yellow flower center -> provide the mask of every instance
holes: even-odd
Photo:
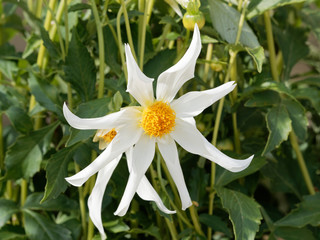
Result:
[[[107,133],[102,136],[102,138],[103,138],[105,142],[110,143],[117,134],[117,133],[114,128]]]
[[[169,133],[174,129],[176,116],[174,111],[170,106],[170,105],[166,103],[161,101],[157,101],[150,106],[144,109],[142,113],[142,117],[141,119],[140,126],[144,129],[145,133],[151,136],[157,137],[161,137],[165,134]]]

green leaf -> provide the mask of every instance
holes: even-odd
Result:
[[[23,52],[22,57],[24,59],[25,59],[32,54],[35,50],[39,48],[41,43],[41,40],[38,35],[37,35],[33,33],[27,38],[27,44]]]
[[[13,214],[19,211],[19,209],[16,203],[10,200],[4,199],[0,199],[0,229],[5,225],[7,221],[11,218],[12,214]],[[2,239],[1,237],[0,239]]]
[[[117,91],[112,98],[113,99],[109,102],[108,107],[110,110],[110,111],[114,112],[119,111],[122,105],[123,101],[123,99],[121,93],[118,91]]]
[[[118,48],[111,31],[109,27],[104,27],[103,30],[104,42],[105,56],[105,60],[106,64],[110,66],[111,70],[115,72],[118,76],[120,76],[122,71],[121,68],[120,64],[118,62]]]
[[[95,90],[96,74],[96,68],[94,62],[89,53],[85,45],[81,41],[75,28],[74,28],[71,41],[69,47],[68,53],[65,64],[64,68],[65,74],[65,80],[70,83],[80,96],[83,102],[92,99]]]
[[[303,106],[297,101],[288,98],[284,98],[282,102],[285,106],[289,114],[289,116],[292,122],[292,127],[295,133],[301,141],[306,139],[308,122],[307,118],[305,114],[305,110]]]
[[[260,221],[262,218],[260,211],[260,207],[258,203],[257,203],[251,198],[239,192],[231,190],[224,188],[216,188],[218,194],[221,199],[223,207],[228,211],[230,219],[233,225],[233,229],[236,240],[240,240],[244,239],[249,240],[254,240],[256,233],[259,229]]]
[[[245,106],[248,107],[264,107],[276,105],[280,103],[281,99],[278,93],[274,91],[267,90],[265,91],[255,93],[245,102]]]
[[[227,237],[232,238],[232,233],[228,227],[227,224],[227,222],[225,222],[219,217],[215,215],[204,214],[200,214],[202,215],[199,215],[199,221],[204,224],[211,228],[215,231],[218,231],[224,233]]]
[[[293,94],[296,98],[301,99],[305,99],[310,101],[312,105],[319,114],[320,114],[320,92],[318,89],[309,87],[304,88],[294,89]],[[320,82],[318,77],[317,81]]]
[[[214,0],[209,0],[209,7],[210,15],[212,22],[213,26],[221,36],[224,39],[230,44],[234,44],[237,36],[239,19],[241,14],[236,10],[232,7],[220,1]],[[248,47],[252,49],[256,49],[260,47],[259,43],[256,36],[245,20],[244,22],[240,39],[240,43],[244,46]],[[262,50],[257,50],[260,51]]]
[[[73,157],[77,148],[81,147],[81,143],[65,148],[54,154],[50,158],[46,167],[46,174],[47,182],[45,188],[45,192],[44,196],[41,201],[41,203],[58,197],[61,193],[65,191],[67,187],[67,183],[65,179],[68,175],[68,165],[71,160],[73,160]]]
[[[26,111],[19,107],[15,106],[8,107],[10,108],[6,110],[6,114],[10,120],[13,125],[15,129],[22,133],[26,133],[30,132],[33,128],[33,124],[30,117],[29,116]]]
[[[262,70],[262,66],[265,59],[264,49],[261,45],[260,47],[254,48],[249,48],[247,47],[245,48],[246,50],[253,59],[256,65],[257,69],[257,70],[260,74]]]
[[[35,97],[38,103],[39,103],[47,109],[55,113],[61,117],[62,117],[62,112],[61,108],[62,104],[58,101],[58,89],[45,81],[38,78],[31,72],[29,72],[29,77],[28,81],[31,92]]]
[[[102,98],[93,100],[85,103],[80,104],[78,109],[75,114],[80,117],[83,118],[92,118],[105,116],[106,114],[110,112],[109,108],[108,108],[111,98],[107,97],[106,98]],[[95,130],[80,130],[72,128],[71,130],[71,134],[66,144],[66,146],[70,146],[80,141],[84,141],[91,137],[94,134]]]
[[[268,140],[265,147],[263,152],[262,155],[264,155],[277,147],[285,140],[287,140],[289,134],[292,128],[291,125],[291,120],[287,111],[284,105],[280,105],[270,109],[266,116],[267,128],[268,126],[269,133]]]
[[[43,142],[47,139],[50,139],[55,129],[56,129],[59,124],[55,123],[36,131],[32,132],[27,136],[23,136],[18,138],[14,145],[10,147],[6,155],[5,160],[6,169],[7,171],[5,177],[7,179],[12,179],[27,178],[32,177],[35,173],[39,171],[42,158],[42,153],[40,147]]]
[[[7,60],[0,59],[0,72],[4,74],[8,79],[13,80],[14,80],[13,74],[17,72],[18,70],[18,68],[15,62]]]
[[[49,36],[48,32],[42,27],[40,27],[40,31],[42,40],[43,40],[43,44],[48,51],[50,57],[57,59],[59,59],[61,55],[59,48],[53,43]]]
[[[276,36],[282,52],[283,58],[284,69],[283,70],[283,79],[289,79],[291,71],[293,67],[299,60],[308,55],[309,49],[306,44],[307,40],[307,31],[304,29],[289,27],[284,30],[275,29]]]
[[[27,237],[24,235],[19,233],[8,231],[1,229],[0,232],[0,239],[3,240],[27,240]]]
[[[154,238],[159,240],[162,239],[159,231],[159,228],[153,225],[149,226],[149,227],[145,229],[139,228],[134,228],[129,231],[129,233],[136,234],[143,234],[147,236],[149,235],[150,236],[154,237]]]
[[[277,227],[270,235],[270,240],[288,239],[289,240],[300,240],[304,239],[309,240],[316,240],[316,238],[315,238],[310,230],[306,228],[302,228],[284,227]]]
[[[28,210],[24,209],[24,216],[25,228],[27,236],[32,240],[58,240],[56,239],[63,240],[72,240],[71,236],[71,232],[67,229],[54,223],[50,219],[39,214],[35,212]]]
[[[270,0],[266,1],[262,0],[252,0],[249,5],[248,8],[248,12],[247,16],[249,19],[258,15],[260,15],[264,13],[265,11],[283,6],[285,5],[303,2],[306,0]]]
[[[55,211],[64,211],[68,212],[70,211],[77,210],[79,206],[77,202],[61,194],[58,198],[49,200],[44,202],[40,204],[40,202],[43,197],[44,193],[34,193],[30,195],[28,195],[28,196],[25,203],[23,207],[25,209],[34,210]]]
[[[305,225],[310,224],[313,226],[318,226],[320,223],[320,194],[318,193],[314,195],[304,196],[302,202],[298,204],[297,208],[292,211],[287,215],[283,218],[274,223],[276,226],[297,227],[301,228],[302,227],[307,226]]]
[[[103,224],[106,229],[111,232],[114,233],[126,232],[130,230],[130,227],[125,223],[121,220],[113,220],[115,221],[110,221]]]
[[[220,187],[224,186],[233,181],[251,174],[259,170],[260,169],[267,163],[265,158],[263,157],[255,157],[252,161],[248,168],[240,172],[231,172],[219,166],[217,166],[217,170],[215,180],[215,185]]]

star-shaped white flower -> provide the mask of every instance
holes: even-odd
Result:
[[[98,118],[89,118],[81,119],[75,115],[64,105],[63,109],[65,118],[72,127],[79,129],[99,129],[95,138],[100,140],[100,147],[105,149],[91,164],[73,176],[65,179],[74,186],[80,186],[94,174],[99,171],[95,186],[88,201],[90,216],[102,235],[104,234],[100,213],[103,194],[106,186],[123,153],[126,152],[130,175],[123,195],[119,205],[114,214],[122,216],[126,213],[133,197],[136,192],[145,200],[155,201],[158,207],[166,213],[175,213],[165,207],[160,198],[146,178],[145,174],[154,157],[156,144],[177,187],[181,200],[183,210],[191,206],[192,202],[185,182],[179,160],[176,142],[187,151],[204,157],[233,172],[238,172],[248,167],[253,157],[252,156],[244,160],[239,160],[231,158],[221,152],[215,147],[197,130],[194,117],[198,115],[206,108],[233,90],[235,86],[234,82],[229,82],[211,90],[190,92],[174,100],[176,94],[183,84],[194,77],[195,64],[201,50],[200,32],[196,24],[190,47],[179,62],[158,76],[155,99],[152,85],[153,79],[146,77],[140,70],[133,57],[129,46],[125,44],[125,49],[128,74],[128,83],[127,90],[137,101],[142,106],[126,107],[117,112]]]

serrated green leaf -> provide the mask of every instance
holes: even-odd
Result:
[[[111,98],[107,97],[106,98],[102,98],[93,100],[85,103],[80,104],[78,109],[75,114],[78,116],[82,118],[89,118],[100,117],[106,115],[110,111],[108,107],[109,103],[111,100]],[[70,146],[78,142],[87,140],[89,138],[94,134],[95,130],[80,130],[72,128],[71,130],[71,134],[66,144],[66,146]]]
[[[300,140],[305,140],[307,133],[308,120],[305,114],[305,110],[303,106],[298,102],[292,99],[286,98],[281,102],[285,105],[292,123],[292,127],[295,133]]]
[[[309,87],[304,88],[294,89],[293,94],[296,98],[301,99],[306,99],[310,101],[312,105],[319,114],[320,114],[320,92],[318,89]],[[319,79],[315,79],[318,81],[319,85],[320,83]]]
[[[58,100],[58,89],[46,82],[37,78],[32,72],[29,72],[29,77],[28,81],[31,92],[35,97],[38,103],[40,104],[50,111],[51,111],[62,117],[62,111],[60,106],[62,105]]]
[[[47,50],[51,58],[59,59],[61,55],[59,48],[53,43],[49,36],[48,32],[42,27],[40,27],[40,31],[42,40],[43,40],[43,44]]]
[[[292,211],[287,215],[283,218],[274,223],[276,226],[297,227],[301,228],[302,227],[307,226],[305,225],[310,224],[314,226],[318,226],[320,223],[320,194],[318,193],[314,195],[304,196],[302,202],[298,204],[297,208]]]
[[[266,116],[267,128],[268,126],[269,134],[268,139],[262,155],[264,155],[277,147],[285,140],[287,140],[289,134],[292,129],[291,124],[291,120],[287,111],[284,105],[280,105],[270,109]]]
[[[5,112],[8,117],[16,130],[20,132],[25,134],[29,132],[33,129],[33,124],[30,117],[29,116],[25,110],[19,107],[15,106],[11,106]]]
[[[209,0],[209,7],[210,15],[212,22],[213,26],[221,36],[224,39],[230,44],[234,44],[237,36],[239,19],[241,14],[236,10],[232,7],[220,1],[213,0]],[[245,20],[244,22],[239,42],[243,45],[250,48],[255,49],[261,47],[256,36]]]
[[[252,161],[248,168],[240,172],[231,172],[219,166],[217,166],[217,170],[215,180],[215,185],[220,187],[224,186],[233,181],[242,177],[244,177],[253,173],[259,170],[260,169],[267,163],[265,158],[263,157],[257,157],[252,160]]]
[[[267,0],[269,1],[261,0],[252,0],[249,5],[248,8],[248,12],[247,17],[250,18],[263,14],[265,11],[283,6],[285,5],[303,2],[306,0]]]
[[[45,188],[45,192],[44,196],[41,201],[42,203],[49,200],[56,198],[63,192],[67,189],[67,183],[65,179],[68,175],[68,166],[69,162],[73,160],[74,152],[83,144],[79,143],[65,148],[54,154],[50,158],[46,167],[46,174],[47,182]]]
[[[309,51],[309,48],[306,43],[307,41],[307,31],[304,29],[289,27],[286,30],[280,30],[278,28],[275,32],[282,52],[284,68],[283,71],[283,79],[289,79],[291,71],[293,67],[299,60],[308,55]]]
[[[64,68],[65,74],[65,80],[70,83],[80,96],[83,102],[92,99],[95,90],[96,74],[96,68],[94,62],[89,53],[85,45],[81,41],[75,28],[73,29],[71,41],[69,45],[68,55],[67,55],[65,64]]]
[[[73,210],[77,210],[79,206],[77,202],[63,195],[61,195],[55,199],[53,199],[40,203],[40,202],[43,197],[44,193],[35,193],[28,195],[28,196],[25,203],[23,207],[25,209],[34,210],[55,211],[66,211],[68,212]]]
[[[253,59],[256,65],[257,69],[257,70],[260,74],[262,70],[262,66],[265,58],[264,49],[261,45],[260,47],[254,48],[249,48],[247,47],[245,48],[246,50]]]
[[[18,138],[14,145],[10,147],[6,155],[5,162],[6,169],[7,171],[5,177],[7,179],[11,179],[28,178],[33,176],[40,168],[40,164],[42,160],[42,153],[40,147],[43,141],[51,137],[58,124],[56,123],[53,124],[36,131],[32,132],[27,136],[23,136]]]
[[[24,216],[25,228],[27,236],[32,240],[58,240],[56,239],[63,240],[72,240],[71,236],[71,232],[67,229],[53,222],[48,218],[43,216],[38,213],[28,210],[24,209]]]
[[[302,228],[284,227],[277,227],[270,235],[270,240],[275,240],[282,239],[287,240],[285,239],[292,240],[303,240],[301,239],[309,240],[313,240],[317,239],[315,238],[310,230],[306,228]]]
[[[256,233],[259,229],[260,222],[262,218],[260,211],[260,207],[258,203],[257,203],[251,198],[239,192],[231,190],[224,188],[217,188],[217,193],[221,199],[223,207],[228,211],[230,219],[233,225],[233,229],[236,240],[240,240],[244,239],[249,240],[254,240]]]
[[[227,237],[232,238],[233,234],[232,233],[228,227],[227,222],[225,222],[219,217],[215,215],[204,214],[200,214],[202,215],[199,215],[199,221],[204,224],[211,228],[215,231],[218,231],[224,233]]]
[[[19,211],[19,208],[16,203],[10,200],[4,199],[0,199],[0,228],[2,228],[11,217],[12,215],[13,214]],[[1,237],[0,239],[2,239]]]
[[[273,91],[268,90],[260,92],[256,93],[255,93],[245,102],[245,106],[248,107],[265,107],[279,104],[281,100],[281,99],[278,93]]]

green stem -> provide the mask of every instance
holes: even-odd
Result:
[[[193,204],[189,209],[192,221],[194,225],[194,227],[197,233],[203,236],[205,236],[205,235],[202,230],[201,227],[201,225],[199,221],[199,218],[196,207]]]
[[[173,222],[166,218],[165,217],[165,221],[168,227],[170,233],[173,240],[178,240],[178,234],[176,229],[173,223]]]
[[[91,220],[89,218],[88,222],[88,226],[87,229],[88,233],[87,234],[87,240],[91,240],[93,238],[94,232],[94,226]],[[94,174],[87,182],[86,184],[89,186],[89,192],[91,193],[95,183],[96,178]],[[91,160],[94,161],[97,157],[97,152],[93,150],[91,156]],[[83,198],[85,197],[84,195]]]
[[[0,113],[0,173],[4,168],[4,147],[3,142],[4,144],[3,137],[3,113]]]
[[[98,98],[102,98],[103,97],[104,87],[104,76],[105,62],[104,49],[104,40],[103,36],[102,25],[99,16],[97,8],[94,0],[91,0],[91,3],[94,17],[96,24],[98,37],[99,55],[99,63],[100,61],[99,70],[99,81],[98,94]]]
[[[131,31],[129,19],[126,7],[127,2],[127,0],[125,4],[124,0],[121,0],[121,4],[124,16],[125,23],[127,34],[128,41],[132,52],[133,56],[137,62],[137,59],[133,43]]]
[[[123,7],[121,6],[118,12],[117,17],[117,33],[118,45],[120,53],[121,61],[123,68],[124,73],[126,81],[128,81],[128,75],[126,66],[125,61],[124,50],[121,35],[121,23],[120,23],[122,12],[123,14]]]
[[[82,235],[85,236],[87,235],[87,229],[86,218],[86,214],[85,199],[83,191],[83,187],[81,185],[78,189],[79,195],[79,199],[80,211],[81,219],[82,231],[83,229]],[[80,169],[79,165],[75,162],[74,164],[75,166],[75,170],[77,174],[80,170]]]
[[[41,17],[42,7],[42,5],[43,1],[41,0],[36,1],[37,5],[36,6],[36,15],[39,19]]]
[[[211,43],[209,43],[207,47],[206,60],[206,64],[205,62],[204,69],[203,80],[206,84],[208,80],[208,74],[210,66],[209,60],[210,61],[212,57],[213,48],[213,44]]]
[[[314,195],[315,193],[314,187],[311,179],[304,159],[300,149],[296,135],[294,132],[295,131],[291,131],[289,135],[289,138],[292,146],[296,154],[299,165],[300,168],[305,182],[307,186],[308,190],[310,194]]]
[[[66,55],[68,54],[69,42],[69,30],[68,13],[68,4],[67,0],[64,1],[65,5],[64,10],[64,14],[65,30],[65,51]]]
[[[26,179],[22,179],[21,182],[21,188],[20,197],[20,201],[21,207],[24,206],[25,201],[27,197],[27,191],[28,183]]]
[[[142,72],[143,70],[144,56],[145,46],[146,28],[147,23],[148,9],[148,2],[146,2],[146,4],[144,6],[144,15],[143,15],[141,31],[140,45],[139,50],[140,48],[139,59],[139,66]]]

